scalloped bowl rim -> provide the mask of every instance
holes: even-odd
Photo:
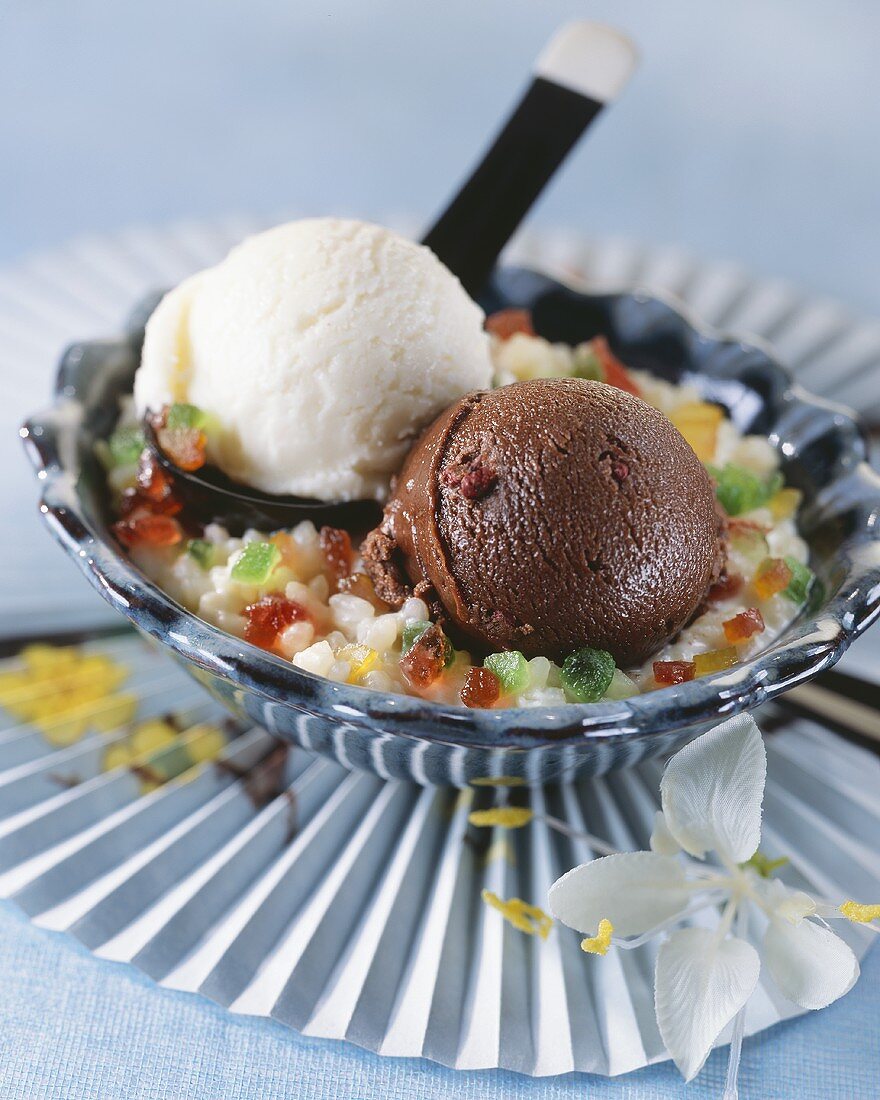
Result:
[[[479,710],[339,683],[301,669],[214,626],[182,607],[148,578],[68,499],[54,499],[66,484],[79,504],[77,459],[63,458],[64,447],[45,447],[44,438],[56,425],[71,430],[80,400],[60,390],[53,404],[27,421],[20,431],[43,489],[39,505],[45,522],[95,588],[137,627],[157,639],[187,661],[273,703],[358,726],[379,724],[385,733],[455,747],[555,750],[584,738],[608,743],[700,727],[752,708],[833,665],[880,613],[880,561],[819,609],[809,629],[785,641],[778,641],[730,670],[617,702]],[[797,384],[760,337],[742,338],[704,323],[674,295],[632,287],[598,292],[579,287],[576,280],[551,278],[558,286],[590,298],[626,297],[640,303],[654,302],[665,306],[689,331],[718,345],[758,351],[766,360],[766,366],[785,380],[785,394],[801,405],[833,412],[860,432],[857,417],[848,409],[814,397]],[[880,480],[860,455],[855,470],[880,501]],[[541,272],[522,268],[510,270],[551,280]],[[72,348],[90,347],[107,341],[87,341]],[[129,594],[137,594],[137,608],[130,606]]]

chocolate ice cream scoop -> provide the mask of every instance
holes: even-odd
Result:
[[[583,645],[609,650],[622,667],[642,661],[681,629],[697,611],[725,565],[724,532],[709,477],[689,445],[665,416],[633,395],[599,382],[576,379],[540,379],[464,396],[436,419],[411,450],[397,479],[381,525],[367,537],[363,550],[368,570],[380,595],[395,606],[413,592],[432,603],[436,614],[463,633],[493,649],[511,648],[559,659]]]

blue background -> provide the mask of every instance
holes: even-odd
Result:
[[[865,0],[639,0],[581,3],[564,0],[352,0],[318,3],[313,0],[0,0],[0,264],[74,236],[144,224],[238,212],[352,213],[380,220],[404,213],[425,224],[442,205],[520,91],[534,55],[559,23],[575,17],[607,18],[630,30],[642,49],[644,64],[620,103],[602,119],[534,212],[535,224],[679,245],[697,253],[739,261],[758,273],[781,275],[871,312],[880,306],[880,65],[880,4]],[[32,928],[8,906],[0,906],[0,1093],[4,1098],[114,1098],[437,1097],[554,1098],[589,1095],[645,1100],[686,1094],[672,1068],[661,1067],[610,1082],[580,1077],[538,1082],[501,1074],[457,1074],[423,1063],[382,1060],[347,1046],[310,1041],[261,1021],[243,1021],[194,998],[159,991],[131,971],[98,962],[68,942]],[[749,1098],[873,1097],[880,1064],[880,955],[875,952],[857,989],[829,1011],[776,1029],[747,1043],[741,1091]],[[725,1055],[713,1055],[701,1082],[686,1089],[688,1100],[721,1096]]]
[[[186,216],[203,218],[235,211],[352,212],[376,218],[409,211],[425,222],[438,210],[515,98],[537,51],[559,23],[578,17],[606,18],[628,29],[641,47],[644,64],[620,102],[597,126],[541,203],[535,220],[599,235],[621,235],[657,243],[676,242],[701,255],[740,260],[757,273],[780,274],[869,310],[880,306],[880,221],[877,216],[880,173],[880,6],[873,0],[593,0],[441,0],[127,0],[0,0],[0,261],[73,235]]]

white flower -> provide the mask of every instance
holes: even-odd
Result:
[[[759,730],[749,716],[736,717],[699,738],[670,758],[661,783],[662,810],[657,815],[650,851],[608,855],[573,869],[551,886],[548,906],[555,917],[587,935],[582,948],[601,955],[611,946],[634,947],[670,929],[698,911],[721,907],[717,928],[689,927],[672,931],[659,948],[655,974],[655,1007],[660,1036],[687,1081],[698,1073],[723,1029],[736,1018],[727,1095],[735,1096],[735,1074],[745,1006],[758,981],[762,961],[783,995],[803,1008],[818,1010],[849,991],[859,975],[858,961],[849,946],[825,925],[825,916],[868,921],[880,915],[879,907],[818,901],[768,876],[782,861],[770,862],[758,852],[767,757]],[[766,923],[762,955],[742,937],[751,907]],[[718,866],[697,862],[713,851]]]

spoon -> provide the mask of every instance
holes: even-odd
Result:
[[[480,163],[422,240],[456,274],[470,295],[476,298],[483,289],[499,255],[527,212],[587,127],[594,121],[605,105],[617,97],[632,75],[638,59],[633,42],[620,31],[599,23],[580,21],[565,26],[554,35],[537,59],[531,83]]]
[[[601,24],[583,21],[564,26],[550,41],[536,61],[532,81],[490,149],[422,241],[456,274],[469,294],[476,296],[483,288],[502,248],[580,136],[606,105],[618,95],[633,72],[637,58],[633,44],[623,33]],[[175,491],[190,515],[205,522],[218,521],[234,534],[248,527],[267,528],[290,527],[303,520],[364,529],[376,522],[380,508],[375,501],[327,501],[291,496],[273,496],[234,482],[214,466],[205,466],[194,472],[181,470],[162,451],[148,421],[144,424],[148,444],[161,466],[174,477]]]

